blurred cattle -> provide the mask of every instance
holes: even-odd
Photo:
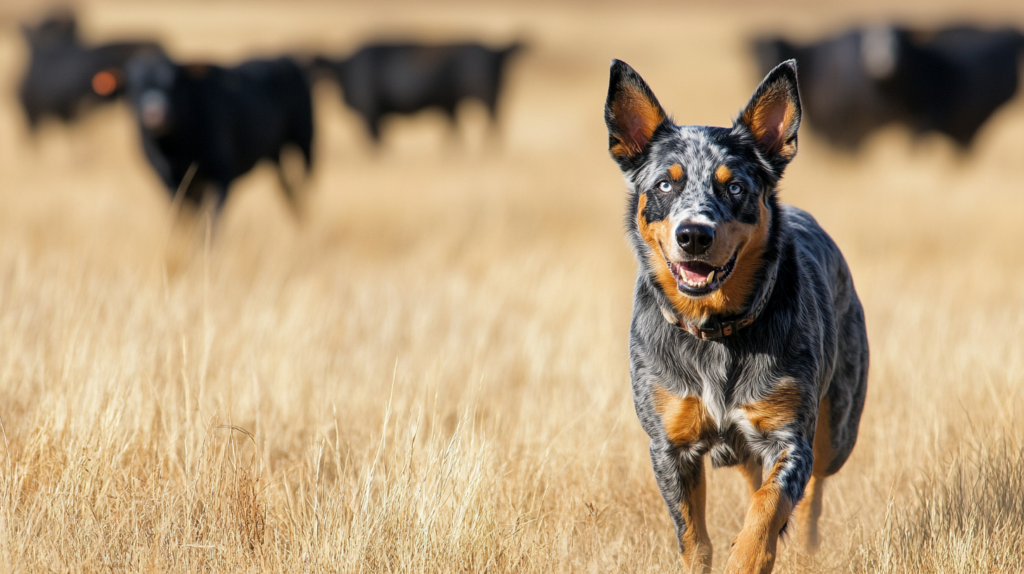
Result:
[[[947,135],[963,148],[969,147],[983,124],[1002,105],[1014,97],[1018,87],[1020,55],[1024,49],[1024,35],[1014,30],[984,30],[968,27],[953,27],[929,33],[887,26],[851,30],[812,44],[799,45],[780,38],[763,38],[755,42],[755,49],[762,72],[766,73],[777,63],[793,57],[798,61],[802,101],[810,126],[836,147],[854,150],[870,132],[887,124],[902,123],[918,133],[937,132]]]
[[[70,122],[84,109],[101,102],[115,99],[122,92],[123,66],[137,51],[158,49],[153,42],[122,42],[91,46],[84,45],[79,39],[75,17],[69,13],[55,13],[34,27],[22,26],[22,31],[30,50],[30,61],[19,90],[19,97],[30,128],[35,129],[43,117],[50,116]]]
[[[523,47],[518,42],[500,49],[493,49],[473,43],[443,45],[375,44],[364,47],[345,60],[317,58],[317,67],[327,69],[340,82],[346,103],[362,116],[373,139],[379,143],[381,119],[390,114],[410,114],[434,107],[446,113],[454,125],[458,106],[463,100],[475,99],[484,104],[490,113],[492,124],[497,121],[497,105],[502,86],[504,73],[510,56]]]
[[[296,191],[286,172],[282,156],[290,146],[301,152],[304,174],[310,171],[313,128],[311,94],[304,71],[292,59],[252,60],[231,68],[205,64],[177,65],[161,52],[139,54],[127,64],[126,73],[128,97],[134,107],[146,156],[172,194],[181,193],[184,199],[198,205],[209,192],[218,210],[223,205],[231,182],[254,167],[257,162],[266,159],[276,164],[280,182],[291,207],[297,211]]]

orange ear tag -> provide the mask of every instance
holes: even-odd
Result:
[[[117,88],[118,82],[114,74],[109,71],[105,70],[95,74],[92,79],[92,87],[95,93],[101,96],[107,96],[112,94]]]

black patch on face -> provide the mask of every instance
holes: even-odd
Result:
[[[717,223],[734,220],[745,224],[757,225],[760,215],[760,203],[776,192],[777,176],[762,164],[754,147],[748,138],[743,137],[726,128],[704,127],[672,128],[656,135],[644,155],[647,165],[635,170],[633,180],[637,195],[647,193],[647,200],[643,216],[651,223],[665,219],[677,208],[694,211]],[[718,167],[725,164],[732,175],[726,182],[720,182],[714,175]],[[683,178],[677,182],[669,176],[669,168],[677,163],[683,167]],[[661,182],[668,182],[671,191],[662,191]],[[740,185],[739,193],[730,192],[730,185]],[[634,201],[631,209],[638,208]],[[635,218],[635,210],[629,215]]]

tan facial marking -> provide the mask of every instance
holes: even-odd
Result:
[[[680,397],[660,386],[656,386],[654,393],[654,405],[655,409],[661,417],[667,438],[675,445],[688,445],[711,437],[715,431],[714,423],[708,415],[701,400],[694,396]]]
[[[766,434],[782,427],[792,422],[797,417],[803,402],[802,396],[797,386],[789,382],[784,383],[765,399],[746,405],[743,409],[752,426],[760,433]]]
[[[759,202],[760,215],[758,224],[754,226],[735,222],[722,226],[716,234],[716,241],[728,248],[730,257],[736,245],[742,244],[734,269],[721,288],[709,295],[699,299],[693,299],[681,293],[665,259],[663,248],[671,245],[674,240],[670,223],[667,219],[652,223],[647,222],[644,212],[647,202],[647,194],[641,194],[637,214],[637,224],[641,235],[650,248],[649,262],[654,272],[657,283],[669,299],[677,313],[692,322],[701,320],[712,314],[726,314],[737,313],[744,309],[755,286],[754,281],[757,271],[761,268],[768,235],[769,213],[763,202]]]
[[[727,166],[723,164],[718,167],[715,172],[715,176],[719,183],[726,183],[731,179],[732,175],[731,170]]]
[[[713,313],[738,313],[745,308],[755,288],[755,276],[763,265],[763,257],[766,250],[770,218],[770,214],[767,207],[763,202],[759,202],[759,218],[757,224],[751,225],[735,222],[720,227],[716,234],[716,241],[722,241],[728,245],[741,245],[733,271],[716,294],[718,300]]]
[[[683,175],[683,167],[679,164],[673,164],[668,171],[670,176],[673,180],[678,181],[682,179]]]

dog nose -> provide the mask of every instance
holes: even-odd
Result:
[[[714,231],[712,227],[705,225],[689,224],[679,225],[676,231],[676,238],[679,245],[685,252],[691,255],[701,255],[705,253],[714,241]]]

